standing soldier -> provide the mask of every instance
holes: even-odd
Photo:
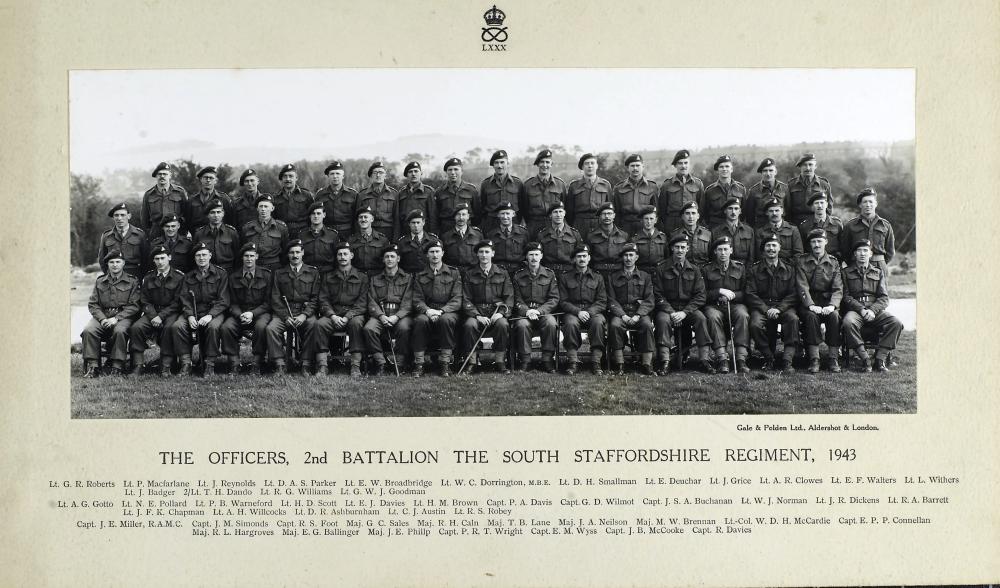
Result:
[[[193,241],[186,235],[180,233],[181,219],[175,215],[162,217],[160,236],[151,239],[150,249],[160,246],[165,247],[170,254],[172,267],[183,272],[190,270]]]
[[[442,234],[440,239],[444,244],[444,262],[448,265],[456,267],[463,272],[476,264],[476,253],[475,248],[477,243],[483,240],[483,234],[478,228],[470,225],[471,209],[467,203],[463,202],[456,205],[454,209],[453,227]]]
[[[830,370],[835,373],[841,371],[837,358],[840,346],[840,316],[838,311],[843,295],[842,279],[839,261],[827,252],[827,234],[822,228],[812,229],[807,236],[811,253],[802,255],[798,261],[802,273],[799,314],[800,322],[804,324],[809,365],[809,373],[818,373],[820,369],[819,345],[821,341],[821,324],[826,327],[826,342],[829,349],[828,365]]]
[[[657,204],[658,188],[656,183],[644,177],[644,164],[641,154],[630,154],[624,162],[628,172],[628,177],[614,187],[612,201],[618,216],[618,225],[629,234],[637,233],[641,225],[641,218],[642,212],[646,206]]]
[[[398,226],[403,228],[410,212],[417,210],[424,212],[426,218],[437,219],[435,191],[431,186],[422,183],[422,168],[420,162],[412,161],[407,164],[404,169],[405,184],[398,192],[397,214],[399,215]],[[475,187],[470,185],[471,193],[475,195]]]
[[[169,252],[163,246],[151,250],[151,257],[154,268],[143,277],[140,295],[142,314],[132,325],[129,331],[130,348],[133,361],[133,375],[141,374],[144,361],[144,353],[148,342],[159,331],[160,362],[160,376],[169,376],[174,357],[173,339],[170,333],[170,326],[178,317],[180,310],[180,294],[184,280],[184,273],[171,268]]]
[[[724,211],[726,218],[726,222],[712,230],[713,241],[723,236],[729,237],[733,248],[732,259],[739,261],[749,269],[756,257],[756,232],[748,225],[740,221],[741,203],[738,198],[732,197],[726,201]]]
[[[578,351],[582,343],[581,330],[586,326],[591,354],[592,371],[596,375],[602,375],[601,362],[604,353],[606,320],[604,314],[608,301],[604,277],[589,268],[590,256],[589,246],[583,244],[576,248],[574,256],[574,269],[563,273],[558,279],[560,302],[559,308],[563,312],[562,327],[564,342],[568,357],[567,375],[574,375],[579,367]]]
[[[717,373],[711,361],[711,341],[705,316],[701,310],[706,301],[705,281],[699,268],[691,264],[688,258],[689,242],[685,235],[675,235],[668,243],[671,253],[671,260],[661,265],[653,279],[653,285],[657,311],[655,321],[658,349],[663,373],[669,369],[669,349],[674,343],[673,332],[676,327],[681,330],[681,338],[685,336],[684,329],[693,329],[695,333],[695,341],[699,349],[702,369],[709,373]],[[678,364],[677,369],[684,367]]]
[[[801,290],[801,283],[797,268],[780,256],[781,241],[778,235],[768,234],[761,239],[763,259],[752,266],[747,276],[745,297],[750,311],[750,333],[758,351],[765,357],[764,371],[769,370],[774,362],[774,348],[770,342],[776,337],[777,327],[780,323],[784,345],[782,366],[776,366],[784,372],[793,372],[792,362],[799,339],[799,320],[794,308]]]
[[[776,235],[780,242],[780,257],[793,264],[799,255],[803,253],[802,237],[797,228],[783,219],[783,209],[781,200],[774,198],[764,203],[764,207],[768,218],[768,224],[757,230],[755,236],[758,243],[763,243],[764,238],[771,235]]]
[[[777,169],[775,161],[771,158],[765,158],[757,168],[757,173],[761,174],[761,179],[750,188],[745,203],[743,220],[755,230],[764,227],[768,222],[766,211],[764,204],[774,198],[786,203],[789,192],[788,185],[776,179]]]
[[[808,202],[810,196],[817,191],[823,191],[828,197],[828,210],[832,210],[833,206],[832,196],[833,192],[829,181],[825,178],[816,174],[817,163],[814,154],[806,153],[797,161],[796,166],[801,173],[788,183],[788,196],[784,202],[787,219],[793,226],[797,226],[812,215],[813,211]]]
[[[359,208],[357,216],[358,232],[349,237],[350,246],[353,254],[353,266],[370,276],[383,270],[382,259],[382,252],[391,244],[386,235],[373,229],[374,212],[367,204]]]
[[[323,202],[316,201],[310,207],[310,226],[304,229],[299,233],[298,238],[303,242],[304,254],[304,263],[315,266],[323,274],[333,270],[336,264],[336,246],[340,240],[338,231],[325,225],[326,210]]]
[[[374,376],[384,376],[386,362],[382,340],[383,331],[388,330],[389,337],[395,340],[393,363],[398,369],[401,359],[409,356],[412,325],[412,287],[411,276],[399,268],[400,255],[398,245],[390,245],[383,253],[384,270],[370,279],[367,300],[368,319],[364,326],[365,347],[372,355],[375,365]]]
[[[621,253],[622,268],[612,273],[607,280],[608,310],[609,315],[607,344],[611,351],[611,368],[616,375],[624,375],[624,355],[623,350],[627,340],[627,330],[632,329],[638,330],[631,346],[640,353],[642,372],[646,375],[654,375],[652,363],[654,347],[654,325],[650,316],[654,308],[654,291],[651,275],[637,268],[638,251],[634,244],[628,244]]]
[[[273,198],[267,194],[262,194],[257,197],[256,206],[257,213],[254,220],[246,223],[242,226],[242,243],[255,243],[258,256],[258,265],[273,271],[281,265],[281,259],[289,238],[288,227],[284,222],[273,218],[272,214],[274,209]]]
[[[681,217],[682,207],[690,202],[701,203],[704,197],[705,188],[702,180],[690,174],[690,154],[688,150],[682,149],[676,153],[671,163],[676,173],[665,181],[659,192],[659,201],[658,208],[662,216],[659,220],[659,224],[665,234],[669,234],[681,225]]]
[[[273,315],[266,329],[268,354],[273,362],[278,373],[284,375],[288,373],[285,355],[284,335],[289,328],[294,329],[301,356],[308,358],[309,351],[314,350],[315,322],[320,287],[322,279],[317,268],[303,264],[304,251],[301,241],[294,239],[287,244],[286,251],[288,265],[283,265],[272,273],[270,308]],[[303,361],[303,372],[308,373],[308,367]]]
[[[544,370],[548,373],[555,373],[554,355],[558,344],[558,324],[553,314],[559,303],[558,280],[554,271],[541,265],[543,254],[542,245],[537,242],[530,242],[526,248],[526,266],[514,274],[513,279],[515,294],[515,303],[512,333],[514,349],[519,355],[519,371],[525,372],[529,370],[531,359],[531,339],[533,330],[539,331],[542,345]]]
[[[550,222],[537,233],[536,239],[542,246],[545,266],[554,270],[557,274],[571,269],[573,260],[573,252],[579,244],[585,243],[583,238],[577,230],[565,223],[565,205],[561,202],[556,202],[549,208],[549,216]]]
[[[274,196],[273,201],[275,208],[273,213],[275,218],[284,222],[288,226],[288,235],[296,235],[309,224],[308,218],[309,208],[314,199],[311,192],[302,188],[297,185],[297,170],[293,164],[286,164],[280,169],[278,174],[281,187],[278,193]]]
[[[604,279],[620,266],[620,255],[625,246],[629,241],[628,234],[615,224],[615,211],[612,202],[605,202],[599,208],[599,225],[588,234],[585,241],[588,246],[588,257],[592,258],[592,266]],[[576,265],[575,252],[572,261],[573,265]],[[573,251],[579,250],[578,245]]]
[[[642,225],[641,230],[631,236],[630,241],[635,243],[639,255],[638,264],[639,269],[653,275],[657,267],[667,256],[667,247],[669,236],[657,228],[658,216],[658,209],[654,206],[648,206],[643,209],[641,219]]]
[[[424,369],[425,354],[432,332],[438,342],[440,351],[439,360],[441,377],[451,377],[451,364],[456,341],[456,333],[463,297],[462,277],[458,269],[443,264],[444,245],[440,240],[429,242],[426,251],[428,265],[414,277],[412,285],[415,315],[411,343],[414,354],[414,377],[422,377]]]
[[[128,355],[128,333],[133,321],[139,314],[140,286],[139,280],[133,276],[124,272],[125,261],[120,251],[112,249],[103,260],[108,269],[107,273],[98,277],[88,303],[88,309],[92,317],[81,333],[84,377],[93,378],[97,376],[96,364],[100,357],[100,343],[102,339],[110,341],[111,375],[122,375]],[[142,364],[141,358],[137,365]]]
[[[854,262],[843,270],[844,299],[843,304],[845,311],[843,319],[844,335],[848,348],[854,350],[856,354],[864,363],[865,372],[872,370],[872,363],[865,348],[862,332],[863,327],[870,327],[878,330],[878,346],[874,359],[874,367],[877,372],[888,372],[887,357],[894,348],[903,328],[902,322],[886,310],[889,300],[884,271],[877,265],[873,263],[873,244],[867,240],[860,240],[854,244]]]
[[[540,151],[533,163],[538,169],[538,173],[524,182],[523,197],[521,208],[522,217],[530,235],[536,236],[539,231],[547,222],[548,212],[555,203],[564,201],[567,188],[565,182],[551,173],[553,153],[548,149]]]
[[[431,232],[440,234],[453,224],[455,211],[459,205],[464,204],[468,206],[470,213],[470,223],[474,224],[480,221],[482,213],[479,194],[474,184],[462,181],[463,168],[461,160],[457,158],[449,158],[443,166],[447,176],[447,183],[434,193],[431,204],[426,213]]]
[[[259,197],[263,194],[258,190],[259,178],[255,170],[247,169],[240,174],[239,181],[240,189],[231,196],[230,216],[233,226],[241,228],[258,218],[257,204]]]
[[[582,177],[574,180],[569,184],[566,203],[567,207],[567,222],[585,236],[598,227],[598,218],[602,204],[611,203],[611,193],[612,187],[609,181],[598,176],[598,161],[596,156],[590,153],[586,153],[578,160],[578,169],[582,170]]]
[[[175,351],[180,355],[180,375],[187,375],[191,374],[192,333],[200,333],[198,339],[203,356],[204,376],[209,377],[214,375],[216,357],[220,348],[221,327],[230,302],[227,271],[211,263],[211,250],[208,244],[200,242],[193,249],[195,267],[185,275],[180,294],[181,306],[181,315],[170,327],[171,335]]]
[[[505,150],[498,150],[491,155],[490,164],[493,168],[494,174],[484,179],[480,185],[479,209],[482,219],[482,227],[485,233],[490,233],[499,223],[499,205],[503,202],[513,206],[514,217],[518,214],[518,205],[523,199],[523,183],[520,178],[508,173],[509,163],[508,156]]]
[[[713,233],[699,223],[700,216],[696,202],[689,202],[683,205],[681,215],[682,224],[671,233],[670,237],[683,236],[687,238],[689,244],[688,259],[695,266],[700,267],[710,262],[712,258],[711,246]]]
[[[475,248],[478,264],[468,270],[463,281],[464,286],[463,307],[465,318],[462,329],[463,347],[469,350],[467,373],[471,374],[477,363],[475,343],[484,333],[490,336],[493,341],[491,349],[493,353],[495,369],[500,374],[510,374],[505,359],[508,343],[509,326],[508,321],[514,302],[514,292],[511,279],[507,272],[492,262],[495,253],[492,241],[482,240],[476,244]]]
[[[315,194],[314,202],[319,202],[324,205],[325,215],[325,225],[337,231],[338,235],[349,235],[354,233],[358,195],[357,191],[344,185],[345,169],[340,161],[333,161],[325,168],[324,173],[328,177],[329,184]]]
[[[367,176],[372,180],[369,185],[358,193],[357,209],[368,208],[373,216],[372,226],[374,230],[386,236],[390,241],[398,238],[400,233],[399,228],[398,203],[396,191],[385,183],[387,172],[385,166],[381,161],[377,161],[368,168]]]
[[[201,187],[199,192],[188,199],[185,215],[186,221],[185,225],[193,234],[201,227],[209,224],[209,211],[215,202],[221,202],[224,207],[224,211],[228,216],[231,203],[229,197],[216,189],[218,174],[216,167],[212,166],[207,166],[200,169],[196,175],[200,181]],[[219,258],[212,256],[215,260]],[[194,241],[198,241],[197,236]]]
[[[113,227],[102,233],[98,253],[98,259],[102,272],[108,272],[107,264],[105,260],[108,253],[113,250],[119,251],[125,261],[125,272],[138,277],[144,267],[148,253],[148,245],[146,233],[142,229],[130,224],[131,215],[125,203],[123,202],[111,208],[107,215],[113,219]]]
[[[421,211],[411,211],[406,218],[406,223],[409,229],[408,233],[400,238],[396,243],[400,259],[399,265],[407,274],[414,275],[426,267],[427,261],[425,250],[429,242],[439,240],[437,235],[425,231],[426,214]]]
[[[221,327],[222,351],[229,359],[232,374],[237,373],[239,365],[239,346],[242,331],[248,331],[251,337],[254,360],[252,370],[253,375],[260,375],[265,359],[267,340],[266,329],[271,319],[270,305],[272,278],[272,271],[257,265],[258,254],[256,245],[251,242],[243,245],[241,249],[242,267],[229,276],[229,290],[230,304],[227,317]]]
[[[307,357],[315,352],[317,369],[317,375],[327,375],[329,371],[328,363],[329,341],[334,332],[346,332],[349,340],[350,362],[350,377],[355,378],[361,377],[361,364],[365,347],[363,332],[368,299],[369,281],[368,276],[352,266],[353,254],[349,242],[342,242],[336,246],[336,269],[322,276],[322,284],[320,288],[318,317],[314,327],[313,347],[308,351]],[[303,371],[308,372],[309,367],[308,363],[303,363]]]
[[[870,261],[879,266],[885,278],[888,278],[888,264],[895,254],[894,235],[892,226],[887,220],[877,215],[876,210],[878,202],[875,190],[869,187],[864,189],[857,195],[856,200],[860,210],[860,215],[845,223],[844,228],[841,234],[840,247],[843,261],[848,262],[853,258],[855,244],[863,239],[870,242],[872,250]]]
[[[844,225],[840,218],[831,215],[827,207],[829,203],[827,195],[820,191],[812,193],[808,201],[814,212],[813,217],[804,220],[797,226],[804,245],[808,245],[808,235],[816,229],[820,229],[825,232],[827,241],[826,251],[836,259],[841,259],[841,252],[840,243]]]
[[[512,201],[503,201],[496,205],[498,221],[494,229],[486,235],[494,244],[494,254],[493,262],[505,270],[511,277],[522,267],[526,245],[529,240],[527,229],[523,226],[514,222],[516,207]]]
[[[710,230],[726,222],[725,213],[726,202],[731,198],[736,198],[740,200],[741,204],[746,200],[747,190],[744,184],[732,178],[733,166],[732,159],[727,155],[722,155],[716,161],[713,167],[717,175],[716,181],[706,187],[703,198],[699,206],[704,223]]]
[[[736,364],[733,368],[740,373],[750,373],[746,361],[749,345],[749,314],[744,302],[744,296],[747,268],[740,262],[732,259],[731,239],[725,235],[713,241],[714,260],[702,269],[706,290],[706,303],[703,309],[714,349],[718,372],[729,373],[729,357],[726,351],[726,343],[729,338],[726,328],[728,326],[731,332]]]
[[[169,216],[183,217],[188,196],[184,188],[171,182],[171,168],[166,162],[160,162],[151,174],[157,183],[143,194],[139,223],[141,228],[152,237],[159,236],[163,218]]]
[[[215,200],[206,205],[208,223],[198,228],[194,234],[194,242],[203,242],[208,244],[214,264],[227,270],[232,269],[238,265],[239,253],[241,241],[238,231],[230,225],[223,223],[225,212],[225,204],[220,200]]]

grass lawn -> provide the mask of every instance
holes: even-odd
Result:
[[[77,418],[144,418],[477,416],[700,414],[740,414],[913,413],[917,411],[916,334],[904,331],[896,351],[900,366],[888,374],[868,374],[847,370],[838,375],[823,371],[814,377],[802,370],[788,376],[755,371],[748,375],[709,375],[689,370],[662,377],[640,377],[632,372],[623,377],[597,377],[584,373],[570,377],[533,372],[505,377],[488,373],[444,379],[432,374],[420,379],[405,376],[401,381],[394,377],[352,379],[341,373],[323,379],[298,375],[253,377],[249,375],[160,379],[155,375],[87,380],[80,377],[82,359],[78,352],[71,354],[72,417]]]

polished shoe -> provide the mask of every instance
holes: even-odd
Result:
[[[424,374],[424,366],[421,362],[421,364],[416,364],[413,366],[412,375],[415,378],[421,378]]]
[[[717,368],[718,373],[725,374],[730,373],[730,364],[728,358],[724,358],[719,360]]]
[[[452,375],[451,368],[449,364],[445,363],[440,366],[440,376],[446,378],[451,377]]]
[[[556,374],[556,368],[554,360],[550,359],[545,359],[543,362],[545,372],[549,374]]]
[[[764,356],[762,365],[761,370],[764,371],[770,371],[774,368],[775,360],[773,356]]]
[[[886,365],[891,368],[898,367],[898,362],[893,352],[888,352],[886,359]]]
[[[657,370],[657,375],[661,376],[665,376],[669,375],[670,370],[670,366],[669,361],[665,361],[660,363],[660,365]]]
[[[507,366],[505,362],[500,362],[495,364],[495,371],[502,375],[511,375],[511,370]]]
[[[750,373],[750,370],[747,364],[745,359],[737,359],[736,364],[736,371],[740,373],[745,374]]]
[[[530,368],[530,360],[522,360],[519,365],[518,371],[521,372],[528,372]]]
[[[712,374],[716,374],[717,370],[710,360],[701,360],[702,369],[705,373]]]
[[[641,364],[640,369],[640,373],[645,376],[652,376],[657,375],[651,364]]]
[[[259,363],[255,362],[251,365],[251,375],[256,376],[260,376],[262,372],[262,367]]]
[[[317,368],[315,375],[321,377],[325,377],[329,375],[329,368],[327,364],[320,364]]]
[[[867,358],[863,360],[864,364],[862,370],[867,373],[869,373],[873,371],[872,361]]]
[[[841,373],[841,368],[838,359],[835,357],[831,357],[828,361],[828,365],[829,369],[832,373]]]
[[[98,374],[97,368],[93,366],[89,366],[86,370],[82,377],[90,379],[97,378]]]
[[[819,373],[820,369],[820,362],[819,358],[813,358],[809,360],[808,373],[815,374]]]
[[[132,376],[138,376],[142,375],[144,367],[143,363],[142,364],[135,365],[129,373]]]
[[[280,375],[285,376],[289,375],[289,370],[287,364],[282,363],[277,365],[274,372]]]
[[[360,366],[356,365],[352,365],[350,369],[350,378],[361,378],[362,376]]]
[[[598,376],[603,376],[604,372],[600,364],[599,363],[595,363],[593,364],[592,364],[591,368],[593,375]]]
[[[384,377],[386,373],[386,364],[376,364],[376,365],[372,374],[375,377]]]
[[[575,375],[578,370],[579,362],[570,362],[566,369],[565,374],[569,376]]]
[[[183,376],[188,376],[191,374],[192,366],[190,363],[182,363],[179,370],[178,375]]]
[[[203,375],[205,377],[211,377],[216,374],[215,369],[214,363],[206,362],[204,366]]]
[[[624,368],[624,364],[616,364],[618,365],[613,364],[611,367],[611,371],[613,375],[618,376],[625,376]]]
[[[890,371],[884,360],[880,359],[874,359],[874,370],[878,372],[888,372]]]
[[[111,376],[115,376],[120,377],[124,376],[124,372],[121,368],[117,367],[111,367],[109,370],[108,375]]]
[[[780,364],[777,368],[779,372],[786,373],[793,373],[796,371],[793,365],[793,358],[788,358],[780,360]]]

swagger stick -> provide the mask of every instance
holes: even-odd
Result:
[[[459,369],[456,375],[461,375],[469,360],[476,351],[479,344],[485,335],[486,332],[490,325],[488,324],[483,326],[481,333],[467,354],[465,359]],[[504,303],[498,302],[495,307],[494,311],[490,315],[497,313],[500,307]]]
[[[731,316],[730,303],[728,298],[726,298],[727,318],[729,323],[730,335],[730,343],[732,347],[732,365],[733,373],[738,376],[738,371],[736,368],[736,355],[734,333],[734,329]]]
[[[194,317],[196,321],[196,325],[191,334],[192,352],[195,347],[199,352],[199,363],[201,358],[201,351],[198,334],[201,326],[197,324],[199,319],[197,307],[197,301],[192,289],[188,292],[192,299]]]
[[[300,336],[298,326],[293,324],[293,329],[292,350],[297,360],[301,357],[300,344]],[[289,314],[289,320],[293,319],[293,314],[286,296],[282,295],[282,299],[286,306],[286,308]]]

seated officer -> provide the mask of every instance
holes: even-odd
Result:
[[[794,308],[799,296],[799,278],[797,269],[780,257],[781,242],[777,234],[768,234],[762,238],[761,245],[763,259],[752,266],[747,276],[745,297],[750,311],[750,332],[757,349],[765,358],[764,370],[769,370],[774,360],[774,351],[769,341],[775,337],[778,323],[780,323],[784,345],[782,371],[793,372],[792,364],[799,335],[799,320]]]
[[[606,202],[599,207],[598,224],[586,237],[586,242],[592,258],[592,269],[600,273],[603,278],[620,267],[620,254],[625,245],[629,242],[629,237],[624,231],[615,225],[615,213],[613,203]],[[576,267],[575,253],[572,262]],[[578,251],[581,247],[578,245],[573,251]]]
[[[731,258],[742,263],[745,267],[749,268],[755,260],[756,246],[756,233],[749,225],[740,221],[741,209],[741,203],[738,198],[732,197],[726,201],[724,210],[725,222],[712,229],[712,237],[713,241],[723,236],[729,237],[731,241],[733,250]]]
[[[741,373],[750,373],[746,361],[749,345],[749,335],[748,328],[749,314],[744,302],[744,294],[747,269],[742,263],[731,258],[732,253],[731,238],[723,235],[713,242],[712,247],[716,259],[702,268],[706,291],[706,303],[703,309],[714,349],[718,372],[729,373],[729,357],[726,350],[726,343],[731,330],[736,360],[735,369]]]
[[[369,281],[367,300],[368,319],[364,326],[365,347],[372,355],[375,365],[374,376],[382,376],[385,372],[386,360],[381,336],[384,330],[388,329],[395,342],[393,363],[398,369],[400,359],[409,356],[412,321],[412,293],[411,276],[399,268],[400,257],[398,245],[392,245],[383,252],[384,271],[374,275]]]
[[[797,228],[783,220],[783,203],[779,200],[774,198],[764,203],[768,224],[756,231],[756,239],[758,244],[762,242],[764,238],[770,235],[775,235],[780,240],[780,257],[787,262],[794,263],[798,256],[803,253],[802,238]]]
[[[242,227],[242,241],[255,243],[258,256],[258,265],[273,271],[281,265],[282,254],[290,237],[289,230],[285,223],[272,217],[274,206],[272,197],[266,194],[261,194],[256,199],[257,214],[255,219],[247,222]]]
[[[574,268],[559,276],[560,309],[563,313],[562,327],[569,364],[566,370],[566,375],[575,375],[579,365],[578,350],[582,343],[581,330],[586,325],[591,353],[592,370],[596,375],[601,372],[601,360],[604,354],[606,321],[603,313],[607,307],[607,296],[604,277],[589,268],[590,254],[588,245],[579,245],[574,253]]]
[[[439,240],[437,235],[425,231],[426,214],[421,211],[415,210],[409,213],[405,219],[409,231],[396,241],[400,258],[399,267],[412,276],[422,270],[426,265],[427,261],[425,253],[425,249],[428,243]]]
[[[830,371],[837,373],[841,371],[837,358],[840,346],[840,317],[839,310],[843,294],[842,278],[839,261],[827,252],[828,243],[827,234],[822,228],[815,228],[807,234],[810,252],[799,257],[799,267],[802,273],[799,314],[800,321],[804,325],[809,364],[809,373],[818,373],[820,369],[819,345],[821,340],[821,324],[826,326],[826,343],[830,351],[828,362]],[[819,202],[825,203],[825,198]]]
[[[865,348],[861,330],[866,327],[877,329],[879,334],[878,347],[875,354],[874,365],[876,371],[887,372],[886,357],[895,347],[896,342],[903,329],[902,322],[886,310],[889,300],[884,271],[873,261],[873,246],[869,240],[859,240],[854,247],[854,262],[843,270],[844,297],[842,305],[844,309],[843,326],[847,344],[865,364],[865,371],[871,371],[872,364]]]
[[[497,221],[492,224],[496,227],[486,235],[494,244],[494,256],[493,263],[504,269],[511,276],[523,266],[525,248],[529,240],[528,232],[526,228],[519,224],[514,223],[516,209],[511,201],[502,201],[497,206]]]
[[[494,364],[496,371],[503,374],[509,374],[505,359],[508,342],[508,317],[514,304],[514,291],[510,277],[506,271],[492,263],[494,255],[493,243],[487,239],[476,244],[475,249],[478,260],[478,264],[467,271],[463,282],[464,286],[463,309],[465,317],[462,328],[463,346],[469,350],[467,373],[471,374],[477,362],[475,343],[484,332],[493,339]]]
[[[440,239],[444,246],[444,263],[457,268],[463,272],[476,264],[476,256],[475,247],[477,243],[483,240],[483,234],[478,228],[470,225],[471,207],[463,201],[454,207],[454,225],[442,234]]]
[[[543,256],[541,243],[531,241],[526,248],[526,266],[515,273],[513,280],[515,295],[515,303],[512,334],[515,350],[520,356],[519,371],[527,371],[530,366],[531,350],[530,343],[533,329],[539,331],[541,339],[545,372],[555,373],[554,355],[558,341],[558,328],[556,319],[552,314],[559,304],[559,295],[557,279],[554,271],[541,265]]]
[[[697,202],[688,202],[682,206],[681,217],[681,225],[670,234],[671,238],[681,235],[686,236],[690,245],[688,251],[688,260],[698,268],[712,260],[711,244],[713,240],[711,231],[699,224],[700,217]],[[725,214],[725,206],[722,213]]]
[[[314,351],[316,355],[317,375],[325,375],[329,373],[328,363],[329,339],[334,332],[346,332],[349,339],[350,359],[350,376],[356,378],[361,376],[361,364],[365,348],[365,344],[362,332],[365,324],[365,315],[369,285],[368,277],[352,266],[353,253],[351,243],[341,242],[336,247],[337,268],[323,276],[319,292],[318,317],[315,324]],[[308,370],[307,362],[302,369]]]
[[[653,375],[652,358],[654,347],[654,327],[650,316],[654,307],[654,298],[652,276],[637,268],[638,252],[635,244],[628,243],[621,253],[622,268],[612,273],[607,279],[608,311],[608,339],[607,344],[612,354],[611,368],[618,375],[624,375],[624,357],[623,350],[627,340],[627,329],[638,329],[637,339],[633,344],[635,349],[641,353],[641,369],[645,375]],[[595,370],[596,375],[600,375],[600,370]]]
[[[391,243],[387,236],[373,228],[374,214],[370,206],[365,205],[358,208],[357,215],[358,232],[352,235],[348,240],[351,244],[353,259],[352,266],[370,276],[382,271],[382,253]]]
[[[439,362],[442,377],[450,377],[459,317],[458,313],[462,308],[463,289],[461,273],[459,269],[443,264],[444,244],[438,239],[427,244],[426,255],[428,263],[427,267],[414,276],[412,286],[415,315],[411,343],[414,354],[414,377],[422,377],[424,370],[425,354],[431,333],[437,339],[440,351]]]
[[[556,202],[549,207],[549,222],[539,229],[535,238],[542,248],[544,265],[559,274],[572,268],[573,252],[578,245],[584,243],[583,238],[576,229],[565,223],[565,205],[561,202]]]
[[[227,272],[211,263],[211,253],[208,243],[200,242],[193,248],[195,268],[187,273],[180,291],[181,315],[170,327],[175,349],[181,360],[180,375],[189,375],[191,371],[191,354],[192,344],[196,339],[200,342],[204,363],[204,376],[214,376],[215,361],[220,347],[220,330],[230,303]]]
[[[254,359],[253,374],[260,375],[265,360],[266,348],[266,329],[271,319],[270,307],[272,271],[257,265],[257,246],[251,242],[243,245],[241,249],[242,267],[229,276],[230,307],[221,328],[222,352],[228,356],[231,368],[231,373],[235,374],[239,366],[239,347],[241,331],[248,330],[251,335]]]
[[[655,323],[657,334],[657,344],[662,374],[669,370],[669,349],[674,345],[673,332],[675,328],[694,329],[696,343],[700,350],[701,367],[708,373],[717,373],[711,361],[711,341],[705,316],[700,310],[706,301],[706,294],[704,278],[699,268],[693,265],[688,258],[689,242],[686,234],[676,234],[668,243],[672,255],[670,260],[660,266],[653,279],[654,294],[656,301],[656,310]],[[678,365],[678,370],[684,366]]]
[[[150,248],[162,246],[166,248],[170,255],[172,267],[186,273],[191,268],[191,255],[193,244],[192,240],[185,234],[180,233],[181,222],[179,217],[175,215],[166,215],[161,220],[161,226],[160,235],[152,239],[150,243]]]
[[[268,353],[278,373],[284,375],[288,373],[285,356],[284,336],[289,327],[294,330],[300,354],[309,360],[309,351],[314,351],[313,342],[320,285],[322,280],[319,270],[303,263],[304,252],[302,242],[294,238],[286,246],[286,256],[289,263],[272,272],[271,296],[270,303],[272,318],[266,329]],[[308,367],[303,361],[303,371],[308,372]]]
[[[111,375],[121,375],[127,358],[128,341],[127,336],[133,319],[139,315],[140,281],[133,276],[124,272],[125,261],[120,251],[112,249],[102,261],[108,268],[108,273],[98,277],[87,307],[92,316],[81,335],[82,340],[85,378],[92,378],[98,376],[95,365],[100,356],[100,341],[103,339],[111,341]],[[141,357],[138,364],[142,364]]]
[[[658,219],[658,209],[654,206],[645,206],[641,212],[641,229],[630,237],[631,242],[635,243],[639,256],[637,267],[651,275],[656,271],[657,266],[668,257],[667,246],[669,239],[668,235],[656,227]]]
[[[159,338],[161,369],[160,376],[169,376],[174,357],[173,339],[170,334],[169,327],[177,319],[180,312],[180,294],[184,280],[184,273],[171,268],[169,252],[162,246],[151,250],[151,257],[154,268],[143,277],[140,294],[140,301],[142,316],[133,323],[129,331],[130,348],[133,360],[133,374],[140,375],[143,365],[143,354],[154,334],[159,331]]]
[[[314,202],[310,207],[309,212],[310,225],[298,233],[298,238],[303,241],[304,253],[304,263],[315,266],[323,274],[333,270],[336,265],[336,246],[340,240],[338,231],[325,224],[326,211],[322,202]]]

